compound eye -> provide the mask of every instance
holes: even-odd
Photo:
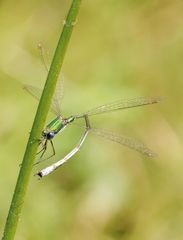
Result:
[[[55,135],[54,132],[50,132],[48,133],[47,134],[47,139],[49,140],[53,139]]]
[[[45,137],[47,136],[47,133],[44,129],[42,132],[42,136]]]

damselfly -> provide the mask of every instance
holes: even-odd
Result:
[[[104,130],[92,128],[90,122],[90,116],[112,112],[119,110],[136,107],[158,103],[160,100],[160,98],[145,98],[143,97],[126,100],[120,100],[107,104],[100,106],[90,110],[83,113],[73,115],[69,117],[64,117],[60,109],[60,106],[62,94],[61,90],[63,89],[64,86],[58,87],[53,98],[50,110],[55,114],[56,114],[56,118],[55,118],[43,129],[41,138],[39,140],[39,145],[41,145],[41,149],[37,154],[41,153],[40,158],[42,158],[47,148],[48,141],[50,142],[52,147],[53,152],[52,156],[55,155],[55,151],[53,143],[53,139],[56,135],[60,133],[65,129],[71,124],[73,123],[78,119],[84,119],[85,123],[85,129],[83,134],[77,146],[68,154],[62,159],[38,172],[39,177],[43,177],[49,174],[55,170],[68,160],[75,154],[79,151],[85,140],[87,136],[90,131],[94,133],[99,136],[103,137],[127,147],[137,151],[149,157],[154,157],[155,155],[151,150],[142,143],[135,140],[131,138],[123,136],[120,136]],[[42,91],[39,89],[29,85],[25,85],[24,87],[30,94],[39,99]]]

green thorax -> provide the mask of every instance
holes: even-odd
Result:
[[[62,130],[70,123],[74,121],[75,117],[72,117],[72,116],[68,118],[64,119],[59,116],[57,117],[50,122],[46,127],[46,128],[48,131],[52,131],[56,134]]]

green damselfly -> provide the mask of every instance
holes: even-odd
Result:
[[[102,114],[124,109],[131,108],[157,103],[162,99],[158,98],[146,98],[142,97],[125,100],[121,99],[117,101],[97,107],[85,112],[80,114],[76,114],[65,118],[62,114],[60,108],[62,92],[58,90],[63,89],[62,85],[61,87],[57,87],[57,90],[53,98],[50,110],[57,116],[42,130],[42,135],[39,141],[39,145],[41,145],[41,150],[37,153],[42,155],[39,157],[42,158],[47,148],[48,141],[50,142],[52,147],[53,152],[52,156],[55,155],[55,151],[53,143],[53,138],[77,120],[83,118],[85,122],[85,129],[83,134],[77,146],[68,154],[64,158],[53,164],[45,168],[37,173],[41,178],[49,174],[55,170],[68,160],[75,154],[79,151],[87,136],[90,131],[94,133],[99,136],[103,137],[127,147],[137,151],[149,157],[153,157],[157,154],[154,153],[147,147],[142,143],[135,140],[131,138],[114,134],[105,130],[100,129],[92,128],[90,122],[90,116]],[[40,98],[42,90],[29,85],[25,85],[24,88],[26,90],[32,95],[38,99]]]

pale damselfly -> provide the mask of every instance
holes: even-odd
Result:
[[[61,98],[63,94],[58,90],[63,90],[63,86],[59,87],[57,85],[57,89],[53,98],[50,110],[57,116],[43,129],[41,138],[39,140],[39,144],[42,147],[38,154],[41,153],[40,159],[42,158],[47,148],[48,141],[50,142],[52,147],[53,152],[52,156],[55,155],[55,151],[53,143],[53,139],[57,134],[62,132],[67,127],[78,119],[84,118],[85,124],[85,129],[83,134],[77,146],[63,158],[55,163],[43,169],[37,173],[38,176],[43,177],[49,174],[55,170],[68,160],[79,151],[85,140],[87,136],[90,131],[99,136],[103,137],[127,147],[137,151],[149,157],[155,157],[156,154],[154,153],[147,147],[142,143],[138,141],[131,138],[114,134],[105,130],[93,128],[91,126],[89,116],[97,115],[124,109],[131,108],[157,103],[162,99],[158,98],[148,98],[142,97],[125,100],[121,99],[117,101],[97,107],[83,113],[70,116],[65,118],[62,114],[60,108]],[[25,85],[24,88],[26,90],[32,95],[38,99],[41,97],[42,90],[35,87],[29,85]],[[41,159],[38,163],[42,161]]]

